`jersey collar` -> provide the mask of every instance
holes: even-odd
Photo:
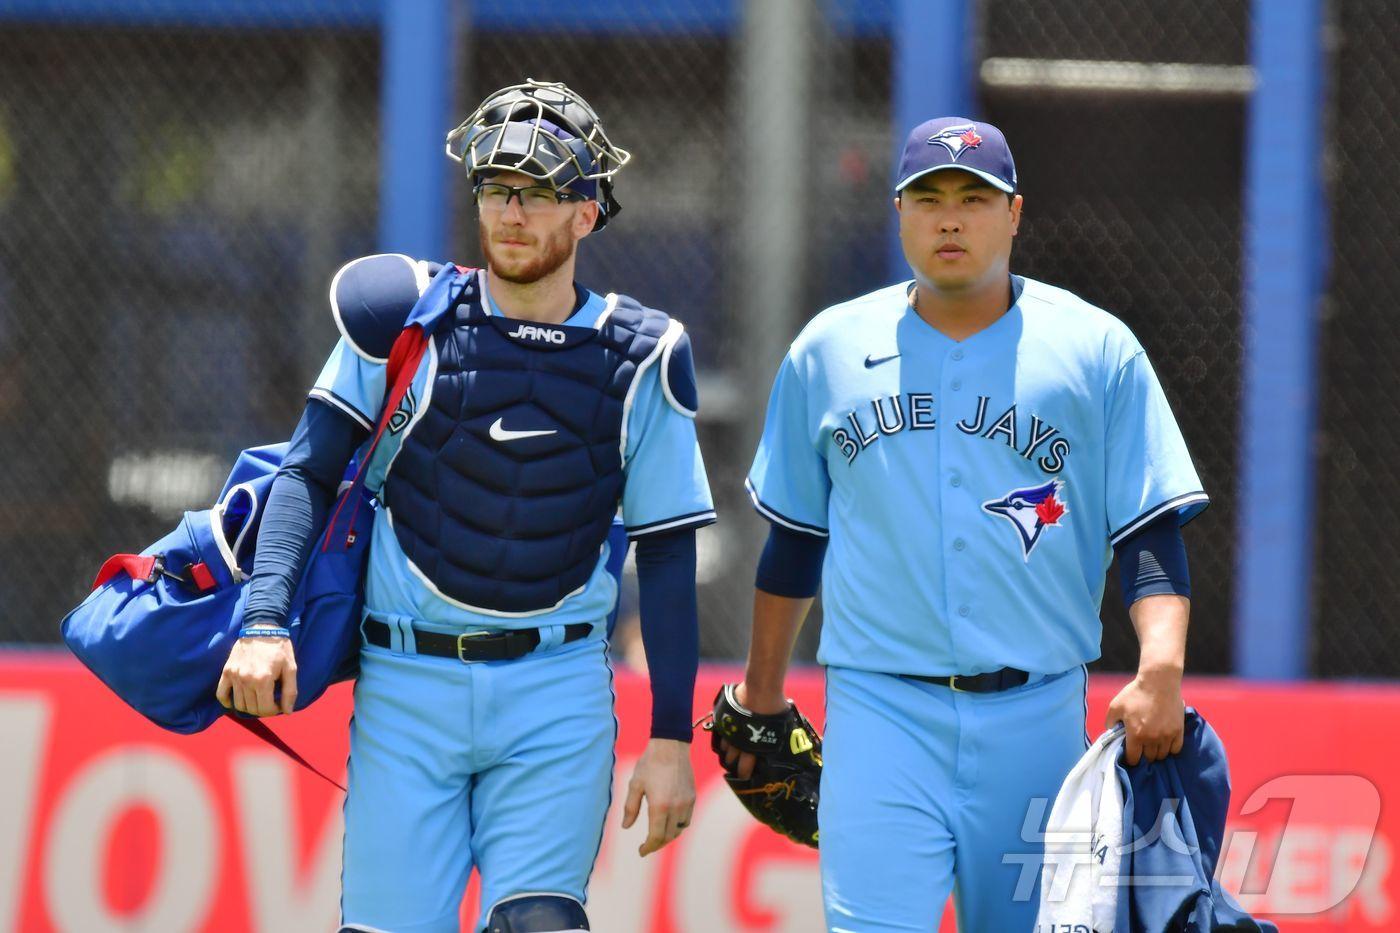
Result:
[[[605,299],[575,282],[573,286],[576,298],[574,310],[560,326],[592,327],[605,308]],[[504,316],[496,309],[490,296],[485,268],[481,269],[478,273],[481,309],[488,316]]]

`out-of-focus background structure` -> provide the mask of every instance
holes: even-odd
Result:
[[[1400,366],[1400,337],[1390,296],[1400,292],[1400,188],[1391,176],[1400,141],[1400,6],[1392,0],[151,0],[0,0],[0,530],[0,642],[46,647],[106,556],[156,540],[183,510],[208,507],[238,449],[287,438],[335,334],[325,294],[342,262],[375,251],[478,262],[474,216],[461,170],[442,155],[443,137],[484,94],[527,77],[566,81],[598,108],[614,140],[636,154],[617,182],[623,214],[581,249],[581,281],[599,291],[622,291],[679,316],[692,332],[702,379],[701,438],[722,521],[701,535],[703,651],[716,663],[743,657],[755,558],[765,529],[742,492],[772,374],[790,338],[822,307],[903,277],[890,204],[895,145],[913,124],[954,112],[991,120],[1008,134],[1027,203],[1012,270],[1069,288],[1127,321],[1153,358],[1214,503],[1186,532],[1194,579],[1190,671],[1279,681],[1400,678]],[[1110,581],[1101,672],[1133,670],[1137,639]],[[798,650],[810,660],[820,625],[812,621]]]
[[[762,0],[383,2],[376,0],[135,0],[118,3],[6,0],[0,9],[0,423],[8,495],[0,499],[0,641],[46,644],[104,556],[154,540],[182,509],[206,506],[239,448],[286,438],[335,335],[325,296],[334,269],[353,256],[391,250],[470,263],[478,257],[469,191],[440,148],[443,135],[484,94],[526,76],[566,81],[592,101],[636,161],[619,177],[620,221],[582,247],[582,280],[669,309],[691,328],[704,380],[702,438],[723,520],[703,543],[705,651],[714,658],[740,656],[759,526],[741,490],[773,370],[791,336],[821,307],[905,275],[890,232],[893,150],[908,127],[932,114],[967,113],[1001,124],[1013,143],[1028,207],[1013,267],[1077,292],[1124,318],[1153,356],[1215,504],[1188,532],[1195,590],[1191,664],[1196,671],[1332,677],[1400,675],[1400,627],[1385,624],[1400,603],[1400,528],[1397,338],[1386,295],[1400,290],[1399,199],[1386,166],[1400,146],[1400,8],[1386,0],[1250,4],[1243,0]],[[1115,592],[1105,598],[1105,667],[1130,669],[1136,644]]]

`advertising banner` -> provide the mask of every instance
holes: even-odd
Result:
[[[0,651],[0,931],[333,931],[338,917],[342,793],[229,722],[193,737],[164,733],[128,709],[77,663],[57,652]],[[1186,697],[1219,732],[1229,753],[1233,792],[1220,880],[1250,912],[1275,919],[1287,931],[1383,931],[1400,927],[1400,878],[1393,863],[1400,822],[1400,750],[1400,686],[1264,685],[1200,678],[1187,683]],[[698,799],[691,826],[676,843],[645,859],[638,856],[646,819],[621,831],[620,808],[632,767],[645,745],[650,700],[644,675],[619,670],[616,684],[620,732],[612,809],[591,884],[589,910],[594,929],[614,933],[808,933],[823,928],[817,856],[754,824],[725,787],[702,734],[694,744]],[[342,684],[309,711],[270,721],[276,731],[313,763],[343,782],[352,691]],[[823,700],[821,671],[802,670],[792,675],[788,692],[820,726]],[[1108,701],[1128,678],[1101,674],[1090,681],[1089,732],[1098,734]],[[708,666],[700,673],[695,709],[705,710],[719,682],[739,678],[738,669]],[[465,923],[476,911],[474,883],[463,907]],[[949,909],[942,928],[955,929]]]

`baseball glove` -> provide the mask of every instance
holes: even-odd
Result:
[[[821,737],[793,703],[780,714],[760,715],[745,709],[735,698],[735,684],[726,684],[718,691],[712,714],[704,720],[704,729],[711,733],[711,746],[725,770],[725,779],[742,804],[758,821],[795,842],[815,848],[819,845],[817,816],[821,767]],[[745,780],[726,764],[721,741],[756,756],[751,776]]]

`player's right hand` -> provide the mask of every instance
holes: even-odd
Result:
[[[261,717],[292,712],[296,701],[296,664],[291,640],[283,637],[250,637],[237,639],[223,670],[216,692],[217,700],[226,708]]]
[[[766,695],[750,692],[745,682],[740,682],[735,691],[735,697],[746,709],[759,714],[777,714],[787,710],[788,702],[781,690],[774,695]],[[751,777],[756,759],[754,754],[741,751],[722,739],[719,744],[724,751],[724,765],[730,771],[745,780]]]

